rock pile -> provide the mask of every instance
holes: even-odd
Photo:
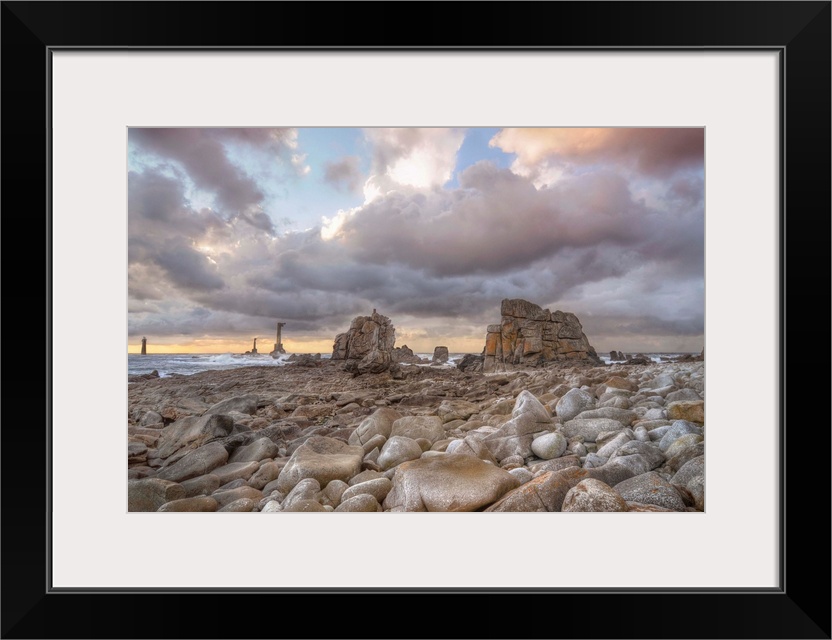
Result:
[[[483,371],[487,373],[522,368],[543,366],[551,362],[587,360],[598,364],[602,363],[582,330],[581,323],[574,314],[560,311],[551,312],[525,300],[519,299],[504,299],[501,304],[501,324],[488,325],[484,357]]]
[[[596,366],[577,360],[540,369],[483,376],[447,367],[411,367],[415,376],[398,381],[389,374],[354,377],[337,363],[323,361],[320,367],[246,368],[132,382],[128,388],[128,507],[132,511],[345,512],[368,511],[576,511],[682,512],[704,510],[704,363],[689,362]]]
[[[335,339],[331,361],[344,361],[344,370],[355,374],[374,373],[380,373],[388,370],[393,362],[392,353],[395,342],[395,330],[389,318],[378,313],[374,310],[371,316],[359,316],[353,319],[347,332],[338,334]]]

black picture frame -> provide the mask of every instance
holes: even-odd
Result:
[[[829,325],[830,179],[830,2],[753,2],[341,3],[250,2],[3,2],[0,15],[2,54],[2,189],[3,345],[2,512],[2,617],[2,638],[247,637],[286,635],[295,616],[308,637],[434,637],[460,633],[443,627],[444,611],[473,637],[830,638],[830,561],[828,376],[810,372],[827,369]],[[279,592],[91,591],[61,594],[49,588],[49,483],[61,480],[52,477],[48,443],[51,429],[81,427],[51,424],[50,363],[50,305],[49,81],[51,52],[62,48],[123,49],[132,47],[207,50],[218,48],[291,48],[523,50],[529,48],[632,50],[776,50],[781,62],[781,219],[780,223],[781,337],[778,354],[781,365],[781,492],[782,498],[780,588],[771,590],[592,590],[569,591],[319,590]],[[796,292],[808,282],[824,306],[803,304]],[[387,27],[381,32],[368,17],[384,13]],[[311,605],[318,617],[306,620],[298,611]],[[245,552],[229,548],[229,559]]]

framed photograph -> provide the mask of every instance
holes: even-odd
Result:
[[[366,3],[2,3],[6,326],[3,448],[2,637],[245,637],[282,633],[268,623],[270,612],[309,602],[326,614],[310,636],[373,635],[367,628],[339,623],[355,617],[356,596],[388,595],[370,626],[394,638],[406,619],[408,632],[436,636],[433,615],[412,623],[400,605],[444,604],[464,596],[489,612],[472,624],[476,636],[830,638],[829,507],[805,500],[828,490],[830,435],[816,396],[821,383],[811,367],[824,356],[827,317],[786,303],[811,282],[826,295],[830,234],[830,2],[402,4],[395,37],[370,27],[382,5]],[[143,197],[160,199],[176,180],[188,188],[188,206],[211,218],[199,191],[210,183],[216,198],[240,206],[240,224],[261,229],[275,221],[257,209],[261,157],[238,156],[218,165],[205,140],[183,141],[177,131],[273,137],[278,128],[289,137],[280,146],[287,166],[304,173],[314,144],[338,149],[320,167],[333,191],[365,188],[356,209],[373,203],[361,162],[376,163],[399,185],[432,188],[430,170],[445,177],[442,143],[462,149],[468,131],[485,132],[466,149],[467,173],[456,188],[484,191],[501,179],[558,181],[558,166],[541,164],[546,136],[524,137],[531,130],[594,133],[567,141],[581,165],[574,203],[581,211],[603,196],[609,185],[595,179],[597,131],[703,131],[704,263],[704,332],[708,397],[707,508],[693,513],[279,514],[269,517],[227,513],[128,513],[124,462],[127,343],[140,347],[127,322],[140,279],[161,273],[183,286],[197,283],[203,296],[219,295],[204,261],[216,257],[206,235],[198,247],[168,219],[143,218],[141,230],[130,225],[128,169],[142,181]],[[485,204],[429,247],[419,228],[374,226],[376,243],[354,254],[384,272],[384,260],[368,260],[366,251],[410,251],[409,233],[438,270],[467,235],[489,238]],[[141,611],[167,609],[184,595],[202,611],[227,611],[228,595],[246,597],[247,615],[196,615],[114,629],[94,612],[115,602],[131,625]],[[669,175],[685,145],[673,141],[661,154],[637,157],[643,175]],[[676,226],[649,243],[652,251],[679,254],[703,238]],[[430,157],[407,166],[390,158],[418,145],[395,138],[403,130],[443,133],[419,148]],[[687,300],[668,269],[649,286],[683,317]],[[137,237],[171,249],[150,259],[154,269],[127,271]],[[628,202],[649,209],[654,195],[647,178],[627,183]],[[320,231],[332,239],[356,222],[345,205]],[[332,207],[322,189],[304,202],[283,197],[303,228],[302,206]],[[563,260],[549,277],[574,269],[591,284],[589,262]],[[603,148],[630,159],[641,142],[626,137]],[[533,251],[534,233],[512,235],[515,252]],[[393,132],[390,141],[351,135],[360,130]],[[559,233],[591,234],[577,218]],[[528,616],[490,611],[524,603]],[[811,567],[821,580],[799,579],[797,568]],[[17,375],[18,363],[36,362],[34,374]],[[693,184],[681,180],[671,188],[683,198]],[[530,220],[517,215],[515,230],[529,231]],[[541,623],[538,608],[563,614]],[[341,135],[310,142],[314,130]],[[460,29],[474,12],[481,27]],[[274,341],[264,332],[251,350]],[[522,202],[513,190],[503,207]],[[307,266],[331,260],[321,252]],[[479,289],[495,283],[482,273]],[[249,304],[243,288],[235,305]],[[489,207],[501,198],[492,188]]]

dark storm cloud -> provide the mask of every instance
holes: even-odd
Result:
[[[537,190],[530,181],[482,161],[460,174],[461,191],[454,193],[435,191],[428,194],[401,191],[389,193],[365,206],[343,224],[338,240],[351,250],[358,261],[379,264],[400,262],[438,276],[495,273],[524,266],[568,247],[588,246],[608,240],[623,246],[635,244],[649,211],[644,205],[633,200],[623,179],[612,173],[586,175],[549,189]]]
[[[324,180],[337,189],[353,192],[359,191],[363,183],[363,178],[360,167],[360,158],[356,156],[347,156],[336,162],[329,162],[325,164],[324,176]]]
[[[131,242],[145,240],[149,238],[168,238],[172,236],[184,236],[192,239],[225,229],[228,225],[219,214],[209,209],[194,210],[185,197],[185,189],[180,178],[172,177],[154,169],[148,169],[142,172],[130,171],[128,175],[128,216],[129,234]]]
[[[182,289],[194,291],[216,290],[223,287],[224,281],[210,263],[207,256],[195,250],[180,240],[172,239],[163,243],[153,257],[153,261],[165,271],[171,282]]]
[[[292,141],[289,129],[267,129],[156,128],[130,128],[129,140],[145,152],[152,153],[164,159],[179,162],[196,186],[215,195],[219,207],[230,212],[240,212],[263,201],[264,194],[254,179],[229,159],[225,144],[229,142],[244,144],[271,151],[279,155],[286,155],[291,152]]]

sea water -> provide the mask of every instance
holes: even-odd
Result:
[[[226,353],[224,354],[128,354],[128,375],[152,373],[155,369],[161,377],[167,377],[172,374],[189,375],[205,371],[234,369],[234,368],[255,366],[264,367],[280,367],[290,363],[289,358],[291,354],[284,354],[274,358],[268,354],[260,354],[250,355]],[[655,362],[661,362],[663,358],[677,357],[685,354],[677,353],[646,353]],[[455,367],[457,362],[466,354],[460,353],[452,353],[444,367]],[[430,361],[433,353],[418,353],[414,355]],[[606,364],[610,364],[609,356],[599,356]],[[331,354],[321,354],[321,359],[329,359]]]
[[[234,368],[255,366],[262,367],[280,367],[292,362],[288,360],[292,354],[284,354],[274,358],[268,354],[226,354],[128,354],[128,375],[145,374],[157,371],[160,377],[167,377],[172,374],[189,375],[205,371],[234,369]],[[445,366],[455,366],[457,361],[466,354],[450,354],[449,361]],[[432,353],[417,353],[420,358],[431,360]],[[331,354],[321,354],[321,359],[329,359]]]

